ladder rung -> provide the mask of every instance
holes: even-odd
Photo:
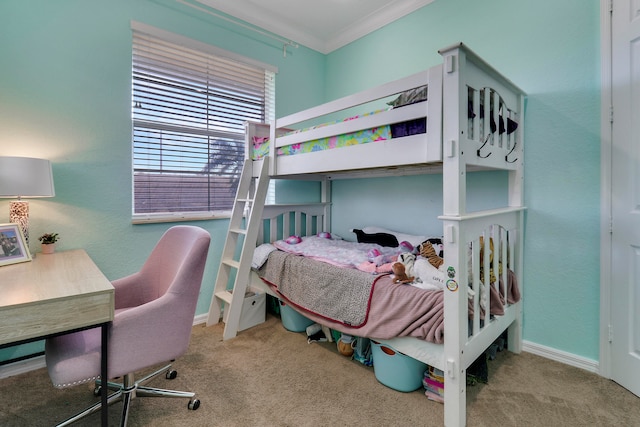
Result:
[[[234,268],[238,269],[240,265],[239,261],[238,261],[231,259],[223,259],[222,262],[224,264]]]
[[[213,295],[217,298],[223,301],[228,304],[231,304],[232,298],[232,292],[228,291],[229,290],[225,290],[223,291],[217,292]]]
[[[240,198],[236,200],[238,201],[237,202],[247,203],[248,202],[250,203],[254,201],[254,199],[252,198]]]
[[[233,233],[246,235],[247,231],[246,229],[235,228],[231,228],[230,227],[229,232]]]

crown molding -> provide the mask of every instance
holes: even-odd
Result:
[[[324,51],[320,51],[326,54],[338,49],[375,31],[435,1],[436,0],[403,0],[391,3],[355,21],[353,25],[345,29],[334,37],[327,41]]]
[[[313,19],[331,19],[331,13],[321,16],[312,16],[310,11],[308,16],[302,16],[297,22],[286,18],[286,14],[280,14],[269,9],[253,7],[251,0],[236,0],[232,2],[223,0],[194,0],[197,2],[253,25],[274,34],[310,48],[324,54],[328,54],[421,8],[436,0],[398,0],[386,2],[386,4],[361,16],[357,16],[349,20],[349,24],[330,34],[314,34],[303,23]],[[265,2],[260,3],[264,6]]]

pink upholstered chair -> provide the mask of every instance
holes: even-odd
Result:
[[[161,396],[190,398],[188,409],[197,409],[200,403],[192,392],[181,392],[145,387],[141,385],[163,372],[169,380],[177,376],[170,363],[187,351],[210,242],[210,234],[199,227],[189,226],[175,226],[166,231],[153,250],[139,272],[112,282],[115,289],[115,316],[109,332],[108,351],[108,372],[110,378],[123,378],[123,384],[108,383],[109,388],[118,388],[108,399],[109,404],[122,400],[123,405],[121,425],[126,425],[131,398],[143,396]],[[45,353],[46,363],[50,377],[55,387],[61,388],[97,380],[96,394],[107,392],[98,378],[100,374],[100,327],[46,340]],[[152,367],[162,363],[167,365],[138,381],[134,381],[133,372]],[[66,425],[100,409],[100,402],[60,424]]]

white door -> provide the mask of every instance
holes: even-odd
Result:
[[[611,263],[611,337],[611,378],[635,394],[640,396],[640,0],[613,0],[611,89],[613,108],[612,145],[611,152],[611,214],[612,218]]]

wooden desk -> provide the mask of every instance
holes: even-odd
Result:
[[[86,253],[82,250],[71,250],[48,255],[38,254],[32,261],[0,267],[0,348],[41,339],[50,336],[87,328],[101,326],[102,330],[102,359],[101,378],[107,378],[107,348],[108,326],[114,315],[114,288]],[[107,393],[102,392],[102,424],[107,426]]]

